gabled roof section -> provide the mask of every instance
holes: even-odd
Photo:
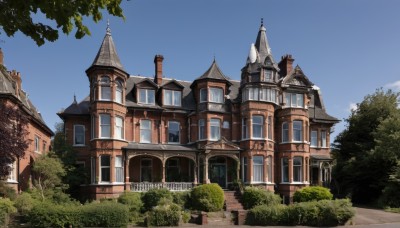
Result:
[[[198,80],[205,79],[210,79],[226,81],[229,85],[230,83],[231,85],[230,78],[224,75],[220,69],[215,59],[214,59],[210,67],[209,68],[203,75],[196,79],[195,80],[194,82]]]
[[[284,84],[290,86],[306,87],[310,87],[314,85],[313,84],[303,72],[301,68],[297,65],[289,74],[282,79],[282,84]]]
[[[311,122],[323,123],[334,124],[341,121],[338,119],[327,114],[324,103],[322,98],[322,94],[319,88],[315,85],[312,87],[311,98],[308,110],[309,116]]]
[[[71,105],[64,110],[58,113],[57,114],[61,117],[69,115],[89,115],[90,97],[88,96],[80,102],[78,104],[74,95],[74,100]]]
[[[137,82],[136,84],[139,88],[140,87],[147,84],[148,85],[155,88],[158,88],[158,86],[154,81],[149,78],[143,78],[143,79]]]
[[[221,139],[215,142],[212,142],[205,145],[201,147],[201,149],[210,150],[214,150],[212,149],[219,150],[241,150],[241,148],[237,145],[223,137],[221,137]]]
[[[101,45],[99,50],[91,66],[100,66],[113,67],[121,70],[125,72],[125,71],[121,63],[114,44],[113,39],[111,35],[111,31],[108,23],[107,26],[106,34]]]
[[[184,87],[181,83],[174,79],[170,79],[172,80],[165,81],[167,80],[163,81],[163,83],[162,87],[168,88],[173,87],[177,87],[181,89],[185,88]]]

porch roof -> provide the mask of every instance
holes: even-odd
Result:
[[[196,151],[198,150],[194,147],[189,146],[185,145],[164,144],[146,144],[131,142],[125,147],[123,147],[123,149],[130,150],[146,150],[157,151],[161,150],[172,151]]]
[[[328,155],[311,155],[310,157],[315,160],[333,160],[333,158],[332,158]]]

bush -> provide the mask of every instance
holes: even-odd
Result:
[[[246,187],[244,191],[242,199],[243,199],[243,204],[246,209],[250,209],[258,205],[266,205],[271,206],[275,205],[280,204],[282,200],[279,195],[274,194],[273,192],[262,189],[255,187]]]
[[[14,200],[17,196],[15,189],[9,186],[3,181],[0,180],[0,199],[1,197],[6,198],[8,198],[12,200]]]
[[[204,184],[196,187],[192,189],[191,196],[192,201],[194,209],[209,212],[218,211],[222,209],[224,204],[224,193],[222,189],[219,185],[214,183],[215,184]]]
[[[95,202],[88,204],[84,205],[82,209],[82,222],[84,226],[89,227],[119,227],[126,226],[129,222],[129,210],[127,206],[116,202],[110,201],[106,201],[102,203]]]
[[[81,210],[82,208],[72,204],[58,205],[45,201],[34,205],[32,209],[28,214],[28,218],[29,222],[32,227],[66,227],[70,226],[76,227],[80,227],[84,224],[81,223]]]
[[[172,192],[173,202],[178,205],[182,208],[189,208],[191,207],[190,202],[190,193],[189,191],[186,191],[182,192]]]
[[[147,219],[147,225],[150,226],[178,226],[179,224],[180,219],[181,215],[181,209],[178,205],[174,203],[169,199],[163,198],[160,202],[160,204],[152,209],[148,214]]]
[[[330,192],[329,189],[323,187],[317,186],[308,186],[310,187],[305,187],[295,192],[293,198],[294,202],[307,202],[311,201],[328,200],[332,200],[333,196]]]
[[[10,214],[13,213],[17,212],[17,210],[14,206],[12,201],[10,199],[6,198],[0,198],[0,226],[6,226],[8,223]]]
[[[253,225],[292,225],[315,226],[331,226],[344,225],[347,221],[353,217],[355,213],[349,200],[345,199],[346,200],[325,200],[308,202],[296,203],[289,206],[281,205],[268,206],[264,205],[256,206],[248,212],[246,223]]]
[[[25,192],[24,192],[16,198],[15,202],[15,206],[20,214],[22,215],[26,215],[31,211],[34,206],[34,204],[38,202],[37,200],[33,199],[31,195],[29,193]]]
[[[118,201],[118,202],[127,206],[128,206],[130,215],[130,217],[129,217],[131,222],[137,222],[138,218],[139,220],[141,210],[143,206],[143,203],[141,199],[141,195],[140,193],[132,192],[124,192],[123,194],[119,196]]]
[[[150,211],[153,207],[157,206],[160,200],[160,199],[165,198],[172,200],[172,196],[171,192],[167,189],[163,188],[164,189],[152,189],[147,192],[143,194],[142,199],[144,205],[143,206],[144,210],[146,211]]]

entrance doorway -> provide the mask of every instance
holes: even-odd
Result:
[[[226,188],[227,182],[227,171],[226,158],[222,157],[214,157],[209,159],[209,178],[211,183],[216,183],[222,187],[220,188]]]

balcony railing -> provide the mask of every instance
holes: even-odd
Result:
[[[187,191],[193,188],[194,186],[195,185],[191,182],[164,182],[166,183],[158,182],[132,182],[131,185],[131,191],[136,192],[144,192],[148,191],[152,189],[158,189],[165,188],[171,191]]]

